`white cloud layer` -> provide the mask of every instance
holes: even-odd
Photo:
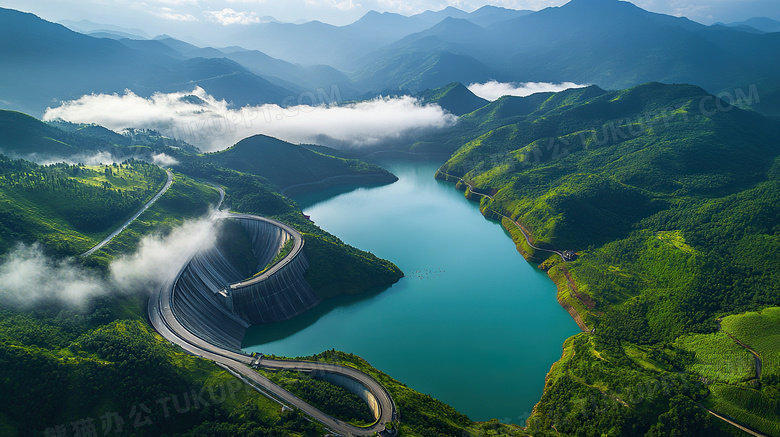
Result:
[[[78,309],[83,308],[91,298],[112,293],[145,293],[178,273],[192,254],[200,248],[207,248],[216,241],[212,215],[206,218],[186,222],[166,235],[150,235],[143,238],[136,252],[116,259],[110,266],[110,275],[104,279],[78,265],[71,259],[53,260],[45,255],[38,244],[20,245],[0,259],[0,301],[23,306],[31,306],[44,301],[57,301]]]
[[[190,93],[157,93],[147,99],[128,91],[123,95],[92,94],[67,102],[56,108],[49,108],[44,115],[45,120],[61,119],[66,121],[96,123],[117,131],[129,127],[154,129],[168,136],[186,141],[206,151],[214,151],[224,149],[249,136],[263,134],[294,143],[314,143],[340,147],[359,147],[396,139],[420,130],[441,128],[455,123],[458,118],[436,105],[422,104],[413,97],[383,98],[338,106],[316,105],[323,100],[313,93],[305,93],[287,100],[298,105],[284,107],[273,104],[236,109],[230,108],[225,101],[216,99],[198,87]]]
[[[558,84],[539,82],[515,83],[505,83],[494,81],[490,81],[483,84],[474,83],[468,86],[468,89],[478,96],[488,100],[493,101],[503,96],[515,96],[524,97],[535,93],[544,92],[557,92],[572,88],[579,88],[587,86],[578,84],[571,82],[566,82]]]

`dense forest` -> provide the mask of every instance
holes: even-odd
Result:
[[[487,193],[490,197],[468,195],[478,201],[485,216],[502,220],[527,258],[539,261],[559,286],[559,301],[576,310],[591,332],[567,340],[563,359],[553,367],[543,396],[528,424],[535,435],[713,435],[735,431],[696,407],[704,404],[716,410],[724,402],[741,403],[696,365],[689,335],[716,333],[718,317],[780,304],[780,164],[779,123],[723,103],[721,111],[701,111],[701,103],[715,99],[696,86],[648,84],[610,93],[593,87],[521,98],[505,97],[463,117],[482,129],[453,155],[436,176],[456,182],[469,192]],[[753,390],[745,402],[778,405],[778,381],[764,373],[757,382],[738,377],[745,367],[733,364],[726,382],[736,389]],[[740,414],[736,421],[771,435],[780,423],[780,410],[771,408],[755,415]],[[530,247],[513,220],[523,227],[536,246],[577,251],[576,259],[570,262]],[[711,360],[723,361],[734,355],[733,340],[721,355],[710,355]]]

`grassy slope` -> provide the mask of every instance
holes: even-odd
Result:
[[[759,354],[763,363],[762,377],[775,378],[780,377],[780,307],[771,307],[758,312],[753,312],[725,317],[721,323],[722,329],[739,340]]]
[[[619,394],[644,385],[672,381],[680,371],[694,370],[704,351],[685,334],[713,332],[717,315],[778,303],[780,241],[777,237],[780,197],[778,123],[738,109],[701,113],[699,104],[710,96],[696,87],[649,84],[609,94],[594,87],[526,98],[505,98],[463,117],[482,125],[442,168],[442,172],[466,179],[482,192],[495,192],[495,200],[481,199],[483,211],[497,210],[522,223],[530,232],[536,245],[578,250],[578,260],[564,264],[552,257],[544,265],[559,284],[561,300],[570,302],[597,335],[575,337],[567,347],[580,353],[567,353],[548,378],[546,391],[531,423],[533,432],[587,435],[642,435],[666,427],[679,393],[700,401],[702,395],[694,383],[677,384],[634,402]],[[711,369],[706,372],[732,381],[744,379],[748,370],[739,365],[732,369]],[[523,250],[542,259],[547,256],[526,246]],[[723,355],[739,353],[726,347]]]
[[[139,161],[115,166],[72,166],[61,164],[49,166],[41,166],[21,160],[11,160],[0,156],[0,214],[3,218],[0,228],[0,250],[4,251],[17,242],[41,241],[53,253],[60,255],[71,255],[85,251],[123,222],[159,191],[165,181],[165,172],[157,167]]]
[[[759,354],[762,364],[761,380],[742,383],[727,381],[713,385],[712,390],[713,395],[707,399],[707,405],[714,410],[727,414],[740,422],[771,435],[780,434],[780,394],[778,389],[780,378],[780,307],[770,307],[758,312],[750,312],[726,316],[721,323],[723,333],[708,334],[709,337],[729,334]],[[753,356],[727,336],[732,348],[736,347],[749,357],[749,363],[755,378],[755,368],[753,364]],[[733,368],[727,375],[738,373]],[[726,357],[719,357],[722,361]]]

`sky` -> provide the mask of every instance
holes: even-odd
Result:
[[[164,33],[181,38],[196,39],[198,26],[240,26],[262,21],[270,17],[287,22],[317,20],[336,25],[344,25],[353,22],[370,10],[385,11],[410,15],[428,10],[440,10],[450,5],[469,12],[487,4],[516,9],[539,10],[546,7],[563,5],[569,0],[498,0],[490,1],[466,0],[220,0],[0,0],[0,6],[34,13],[50,21],[71,20],[78,21],[84,19],[99,23],[140,29],[153,36]],[[766,16],[780,21],[780,0],[631,0],[634,4],[650,11],[685,17],[706,24],[739,21],[755,16]]]

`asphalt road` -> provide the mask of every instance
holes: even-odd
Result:
[[[89,256],[110,242],[114,238],[122,232],[165,193],[170,187],[173,181],[173,176],[170,169],[166,169],[167,175],[167,181],[163,188],[139,210],[127,221],[108,236],[105,239],[89,250],[81,255],[83,257]]]

